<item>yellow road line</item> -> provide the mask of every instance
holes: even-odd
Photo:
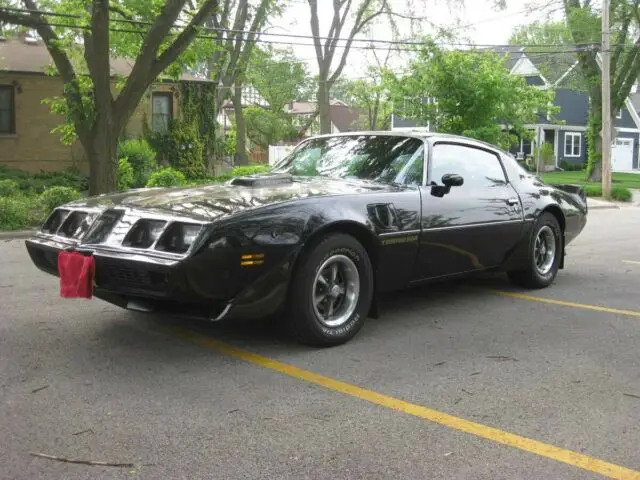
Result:
[[[623,263],[633,264],[638,265],[640,265],[640,261],[633,261],[627,260],[623,260]]]
[[[492,289],[488,289],[489,291],[503,296],[538,302],[551,304],[569,307],[615,314],[631,316],[636,317],[640,317],[640,311],[627,310],[612,308],[596,305],[586,304],[553,299],[529,295],[514,292]]]
[[[280,373],[301,380],[390,409],[401,412],[451,428],[560,462],[614,479],[640,480],[640,471],[636,471],[583,454],[558,447],[454,416],[347,383],[290,365],[279,361],[237,348],[217,340],[205,337],[182,328],[173,329],[182,337],[198,345],[216,350],[222,353]]]

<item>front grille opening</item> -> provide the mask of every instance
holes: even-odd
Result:
[[[59,234],[66,237],[74,237],[78,233],[81,226],[83,222],[87,216],[87,212],[81,212],[77,211],[70,214],[64,222],[60,229]]]
[[[129,247],[146,249],[150,247],[156,240],[162,231],[167,222],[166,221],[156,220],[140,219],[128,233],[123,241],[123,245]]]
[[[56,209],[47,219],[43,225],[41,231],[47,233],[51,234],[55,234],[69,212],[69,210],[63,209]]]
[[[202,229],[201,225],[194,224],[180,223],[177,222],[170,225],[159,240],[156,247],[157,250],[174,253],[184,253],[188,251]]]

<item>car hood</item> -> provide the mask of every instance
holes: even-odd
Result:
[[[125,192],[93,196],[65,205],[69,207],[103,210],[110,208],[124,208],[163,214],[184,216],[203,221],[210,221],[247,210],[288,201],[312,197],[353,194],[396,190],[401,190],[407,187],[379,183],[354,179],[331,179],[324,177],[293,177],[291,182],[266,186],[247,186],[234,184],[230,181],[223,184],[214,184],[195,187],[152,188],[132,190]]]

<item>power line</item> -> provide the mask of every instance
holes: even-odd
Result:
[[[224,28],[200,26],[202,30],[224,33],[241,34],[252,34],[258,37],[271,36],[312,40],[332,40],[338,42],[360,42],[404,46],[425,46],[425,41],[370,39],[353,39],[337,37],[328,37],[309,35],[262,32]],[[33,10],[8,7],[0,7],[0,11],[5,11],[21,13],[29,13],[75,19],[84,19],[81,15],[54,12],[39,10]],[[441,42],[440,45],[447,46],[470,47],[515,47],[509,44],[477,44],[466,42]],[[150,26],[154,24],[148,21],[110,18],[111,22]],[[580,44],[537,44],[535,45],[519,45],[525,47],[565,47],[569,46],[580,47]],[[303,44],[261,40],[264,43],[300,45],[314,47],[314,43]],[[88,26],[80,26],[48,23],[49,25],[64,28],[79,28],[88,29]],[[145,33],[140,31],[122,29],[110,31],[117,31],[125,33]],[[207,36],[197,35],[198,38],[216,39],[220,40],[220,36]],[[353,44],[351,48],[371,49],[371,47],[358,47]],[[173,28],[183,28],[187,25],[174,25]],[[340,45],[335,45],[339,48],[346,46]],[[592,45],[591,43],[581,45]]]
[[[313,47],[314,45],[309,43],[266,40],[257,37],[251,40],[247,39],[243,41],[274,45],[300,46]],[[572,45],[555,45],[558,47],[565,47],[565,49],[552,52],[545,52],[545,54],[570,53],[575,53],[592,49],[592,46],[570,48]],[[73,29],[80,30],[90,30],[89,26],[76,25],[48,22],[34,25],[48,25],[52,27]],[[133,34],[141,34],[145,32],[137,30],[117,28],[109,28],[109,31],[113,32]],[[349,49],[362,50],[380,50],[381,48],[373,45],[367,46],[362,46],[352,45]],[[196,39],[221,40],[219,37],[208,35],[196,35]],[[394,51],[411,52],[416,52],[416,48],[395,48]],[[427,43],[412,43],[412,45],[419,46],[425,46]],[[521,52],[493,52],[498,54],[503,53],[507,54],[509,53],[516,54]],[[346,45],[336,45],[337,48],[346,48]],[[493,47],[503,47],[503,45],[493,45]],[[456,44],[443,44],[446,46],[452,46]],[[464,44],[470,46],[475,46],[471,44]],[[471,53],[474,51],[468,51]]]

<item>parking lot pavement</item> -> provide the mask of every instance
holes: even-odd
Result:
[[[565,268],[551,288],[529,293],[511,287],[500,274],[422,288],[384,297],[381,318],[369,320],[358,336],[346,345],[326,350],[297,346],[262,323],[208,324],[134,314],[97,301],[59,299],[56,279],[40,273],[30,263],[21,241],[0,243],[0,419],[0,477],[13,479],[148,478],[286,478],[529,479],[640,478],[640,352],[640,317],[637,296],[640,263],[640,210],[633,208],[592,211],[585,232],[570,249]],[[30,456],[30,452],[87,460],[133,463],[134,467],[89,466]],[[563,304],[549,304],[538,299],[552,299]]]

